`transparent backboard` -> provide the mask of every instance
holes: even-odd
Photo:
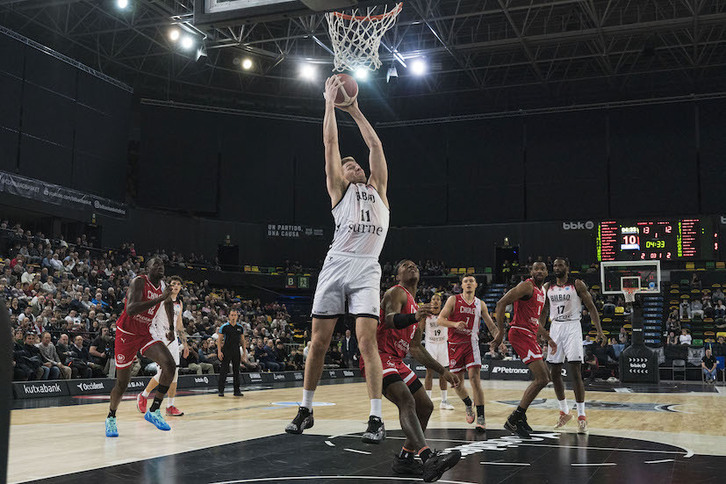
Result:
[[[660,293],[661,276],[660,261],[655,261],[607,261],[601,262],[601,291],[603,295],[613,294],[623,294],[628,288],[638,293]]]

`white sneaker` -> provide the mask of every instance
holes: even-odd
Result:
[[[440,410],[455,410],[455,407],[446,400],[442,400],[440,403],[440,407],[439,405]]]

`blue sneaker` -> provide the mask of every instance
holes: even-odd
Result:
[[[161,412],[157,409],[155,412],[147,411],[144,416],[145,420],[151,423],[156,426],[159,430],[167,431],[171,430],[171,428],[162,416]]]
[[[105,422],[105,427],[106,437],[118,437],[118,431],[115,417],[108,417]]]

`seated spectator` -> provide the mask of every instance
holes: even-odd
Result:
[[[726,318],[726,305],[724,305],[724,301],[720,299],[721,300],[718,300],[714,309],[714,318],[717,319],[722,319]]]
[[[607,301],[604,303],[603,308],[603,316],[606,317],[610,317],[614,316],[615,312],[616,305],[614,304],[613,299],[612,297],[608,297]]]
[[[69,347],[71,354],[71,366],[78,368],[79,376],[82,378],[92,378],[94,370],[93,364],[90,360],[88,349],[84,347],[82,335],[75,336],[73,344]]]
[[[675,331],[671,330],[670,330],[667,337],[666,344],[669,345],[676,345],[680,344],[679,338],[676,335]]]
[[[262,338],[257,338],[257,344],[254,349],[254,357],[258,362],[261,369],[271,371],[280,371],[280,366],[272,354],[267,352],[269,351],[265,345]]]
[[[703,310],[704,318],[709,318],[713,319],[715,315],[715,309],[712,304],[710,298],[708,299],[704,298],[703,305]]]
[[[726,339],[722,336],[717,337],[717,342],[712,345],[713,355],[716,356],[726,356]]]
[[[199,355],[200,365],[204,363],[208,363],[212,365],[215,373],[218,373],[221,367],[221,361],[219,360],[214,339],[210,337],[202,342],[202,347],[200,348]]]
[[[49,363],[54,367],[58,368],[63,379],[69,379],[72,373],[70,368],[63,364],[60,357],[51,341],[51,334],[48,332],[44,332],[40,343],[35,346],[40,350],[40,351],[44,364]]]
[[[685,299],[681,302],[680,307],[680,319],[683,320],[690,320],[691,318],[691,306],[687,299],[686,301]]]
[[[624,326],[622,326],[619,333],[618,338],[619,343],[625,345],[627,345],[629,341],[629,336]]]
[[[695,288],[702,289],[702,283],[696,272],[692,272],[691,283],[691,288]]]
[[[705,355],[702,359],[701,365],[705,380],[706,383],[710,384],[714,384],[716,380],[716,376],[717,362],[716,358],[713,356],[710,348],[705,349]]]
[[[292,366],[289,362],[289,355],[286,349],[284,344],[279,340],[276,341],[275,349],[274,349],[277,361],[282,365],[282,370],[293,370]]]
[[[36,341],[37,335],[33,332],[28,332],[25,337],[25,341],[23,347],[23,356],[34,361],[36,360],[41,362],[41,368],[43,371],[43,375],[38,379],[45,380],[54,380],[60,378],[60,369],[50,362],[44,360],[42,354],[36,345]]]
[[[689,329],[683,328],[681,334],[679,337],[679,343],[682,345],[691,345],[692,341],[692,337],[689,333]]]
[[[666,323],[667,330],[668,332],[672,332],[678,335],[681,331],[681,327],[680,322],[676,319],[674,319],[671,314],[668,319]]]
[[[340,368],[342,364],[342,355],[339,350],[337,344],[333,344],[329,349],[325,357],[325,362],[338,368]]]
[[[592,350],[588,347],[584,360],[583,373],[583,379],[591,382],[594,381],[596,371],[598,370],[598,361],[594,354]]]
[[[717,289],[713,291],[711,296],[713,301],[724,301],[726,298],[721,288],[717,288]]]
[[[704,312],[703,305],[700,299],[694,299],[692,303],[691,304],[691,318],[695,318],[698,317],[701,319],[705,318],[704,317]]]
[[[304,362],[302,353],[295,348],[291,350],[289,361],[292,370],[300,370],[304,369]]]

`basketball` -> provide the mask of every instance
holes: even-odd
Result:
[[[334,103],[336,107],[346,107],[351,105],[357,97],[358,93],[358,84],[352,76],[345,74],[337,74],[338,78],[342,81],[343,85],[340,88],[336,96]]]

